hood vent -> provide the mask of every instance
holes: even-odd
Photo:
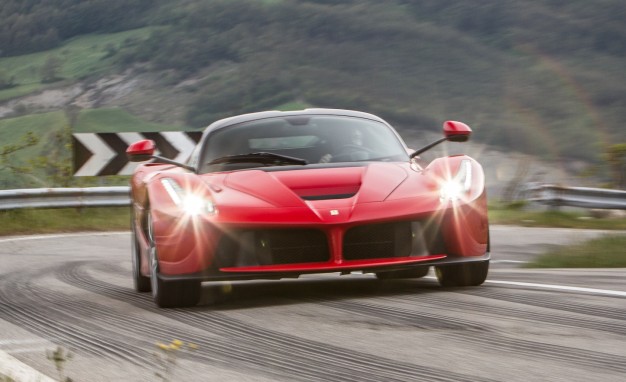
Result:
[[[347,193],[343,194],[338,194],[316,195],[307,195],[309,196],[301,195],[300,197],[305,200],[312,201],[322,200],[326,200],[345,199],[353,197],[357,193]]]

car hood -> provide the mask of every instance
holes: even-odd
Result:
[[[355,167],[323,168],[276,171],[253,170],[233,172],[226,176],[223,182],[225,187],[236,190],[262,200],[277,207],[300,207],[314,203],[332,200],[336,201],[343,200],[353,205],[362,203],[379,202],[384,200],[399,186],[408,178],[408,170],[402,164],[377,162]]]

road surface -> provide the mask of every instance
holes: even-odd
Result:
[[[204,284],[201,305],[188,309],[157,309],[148,294],[134,293],[130,276],[130,238],[128,233],[96,233],[0,238],[0,355],[17,361],[13,369],[26,365],[47,376],[58,377],[52,362],[46,359],[46,351],[60,346],[73,354],[64,371],[73,381],[137,381],[160,380],[154,373],[164,373],[156,342],[167,343],[175,339],[198,345],[195,350],[184,345],[176,354],[177,364],[168,376],[171,380],[194,381],[623,381],[626,375],[626,269],[572,270],[521,269],[519,265],[550,247],[598,236],[602,232],[493,226],[491,231],[493,264],[487,282],[479,288],[440,288],[431,274],[423,279],[380,282],[373,275],[311,275],[292,280]]]

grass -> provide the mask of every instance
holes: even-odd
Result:
[[[25,148],[13,154],[8,159],[13,165],[31,167],[29,161],[45,154],[51,137],[65,127],[67,123],[63,112],[52,112],[48,113],[38,114],[14,118],[0,120],[0,150],[6,146],[14,144],[19,144],[27,133],[32,133],[40,138],[38,143],[33,146]],[[41,171],[36,169],[30,174],[13,174],[0,168],[0,188],[47,187],[53,186],[47,182],[45,174]]]
[[[509,208],[502,206],[490,206],[489,213],[489,220],[491,224],[518,225],[518,226],[539,227],[575,228],[584,229],[621,230],[626,230],[626,218],[594,218],[583,212],[547,211],[527,211],[517,208]]]
[[[608,235],[579,244],[562,247],[548,252],[537,258],[532,262],[525,265],[528,268],[617,268],[626,267],[626,235]]]
[[[94,34],[81,36],[70,40],[59,47],[51,50],[13,57],[0,58],[0,67],[5,71],[8,78],[14,77],[14,81],[18,86],[0,91],[0,101],[28,94],[44,87],[41,83],[41,69],[45,61],[51,56],[56,56],[60,61],[58,77],[69,80],[74,80],[102,73],[110,69],[115,57],[110,57],[109,50],[119,49],[129,39],[146,39],[154,28],[142,28],[129,31],[110,34]]]
[[[0,102],[27,95],[41,88],[42,85],[37,83],[33,83],[31,84],[21,85],[10,88],[4,90],[0,90]]]
[[[146,132],[169,131],[177,131],[184,130],[184,127],[159,124],[147,122],[129,113],[122,109],[114,108],[108,108],[104,109],[94,109],[82,110],[78,117],[74,132],[98,132],[102,133],[107,132]]]
[[[27,209],[0,211],[0,235],[20,235],[88,231],[111,231],[128,230],[130,218],[128,207],[103,207],[99,208],[69,209]]]
[[[45,144],[45,135],[54,131],[57,131],[66,126],[67,122],[62,111],[48,113],[36,114],[20,117],[5,119],[0,120],[0,146],[18,143],[25,134],[30,132],[42,137],[40,145]],[[32,156],[37,150],[38,146],[36,146],[24,151],[28,156]]]

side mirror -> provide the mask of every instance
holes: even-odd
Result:
[[[473,130],[467,125],[461,122],[455,121],[446,121],[443,125],[443,130],[445,138],[449,141],[456,142],[464,142],[468,140]]]
[[[411,159],[439,144],[446,141],[459,142],[464,142],[468,140],[470,135],[472,131],[470,127],[465,124],[461,122],[453,121],[446,121],[443,125],[444,138],[442,138],[410,154],[409,156]]]
[[[130,162],[140,162],[152,159],[155,149],[155,142],[151,140],[141,140],[130,145],[126,151],[127,156]]]

